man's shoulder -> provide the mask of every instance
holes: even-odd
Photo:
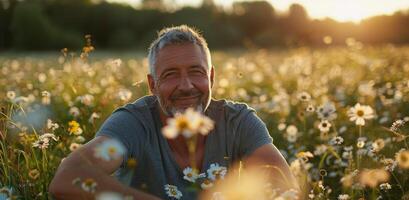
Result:
[[[157,100],[155,96],[151,95],[147,95],[142,97],[141,97],[136,100],[133,102],[126,105],[125,106],[125,107],[128,106],[135,108],[150,108],[155,105],[156,100]]]
[[[149,112],[150,114],[151,112],[151,108],[153,108],[155,106],[156,98],[155,96],[148,95],[139,98],[133,102],[131,103],[129,103],[118,108],[114,111],[114,113],[121,112],[127,112],[139,119],[142,117],[147,117]]]
[[[209,107],[210,109],[215,110],[222,110],[227,114],[236,114],[243,113],[252,112],[255,110],[249,106],[245,103],[244,102],[240,102],[224,99],[212,99],[210,104]]]

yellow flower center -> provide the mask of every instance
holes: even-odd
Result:
[[[136,159],[132,158],[130,158],[127,162],[127,167],[130,168],[135,168],[137,164],[137,163]]]
[[[407,156],[407,155],[404,154],[402,153],[401,152],[400,159],[402,162],[403,163],[407,162],[409,159]]]
[[[176,126],[179,130],[183,130],[188,128],[189,124],[187,119],[183,117],[181,118],[179,118],[176,122]]]
[[[358,110],[357,112],[357,116],[361,117],[364,116],[364,111],[362,110]]]
[[[112,155],[116,154],[117,151],[115,147],[110,147],[108,148],[108,152],[111,156]]]
[[[94,181],[95,180],[89,178],[84,180],[84,184],[89,187],[93,185]]]

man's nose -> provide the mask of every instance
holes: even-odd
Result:
[[[183,76],[180,81],[179,88],[181,90],[190,90],[194,88],[194,86],[189,76]]]

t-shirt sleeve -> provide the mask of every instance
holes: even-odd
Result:
[[[245,157],[251,154],[255,150],[260,147],[266,144],[272,144],[273,140],[268,131],[263,121],[258,117],[254,111],[250,111],[252,112],[247,113],[241,121],[239,125],[238,129],[240,133],[240,153],[241,157]]]
[[[127,161],[131,157],[139,160],[143,148],[144,140],[144,129],[140,121],[127,110],[123,108],[120,108],[110,115],[106,121],[102,125],[98,131],[97,130],[96,136],[106,136],[117,140],[123,144],[126,149],[126,154],[125,152],[122,167]]]

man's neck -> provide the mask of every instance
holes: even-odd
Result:
[[[167,120],[172,117],[170,117],[165,114],[161,108],[157,108],[159,109],[159,113],[160,119],[162,123],[163,126],[166,126],[167,124]]]

